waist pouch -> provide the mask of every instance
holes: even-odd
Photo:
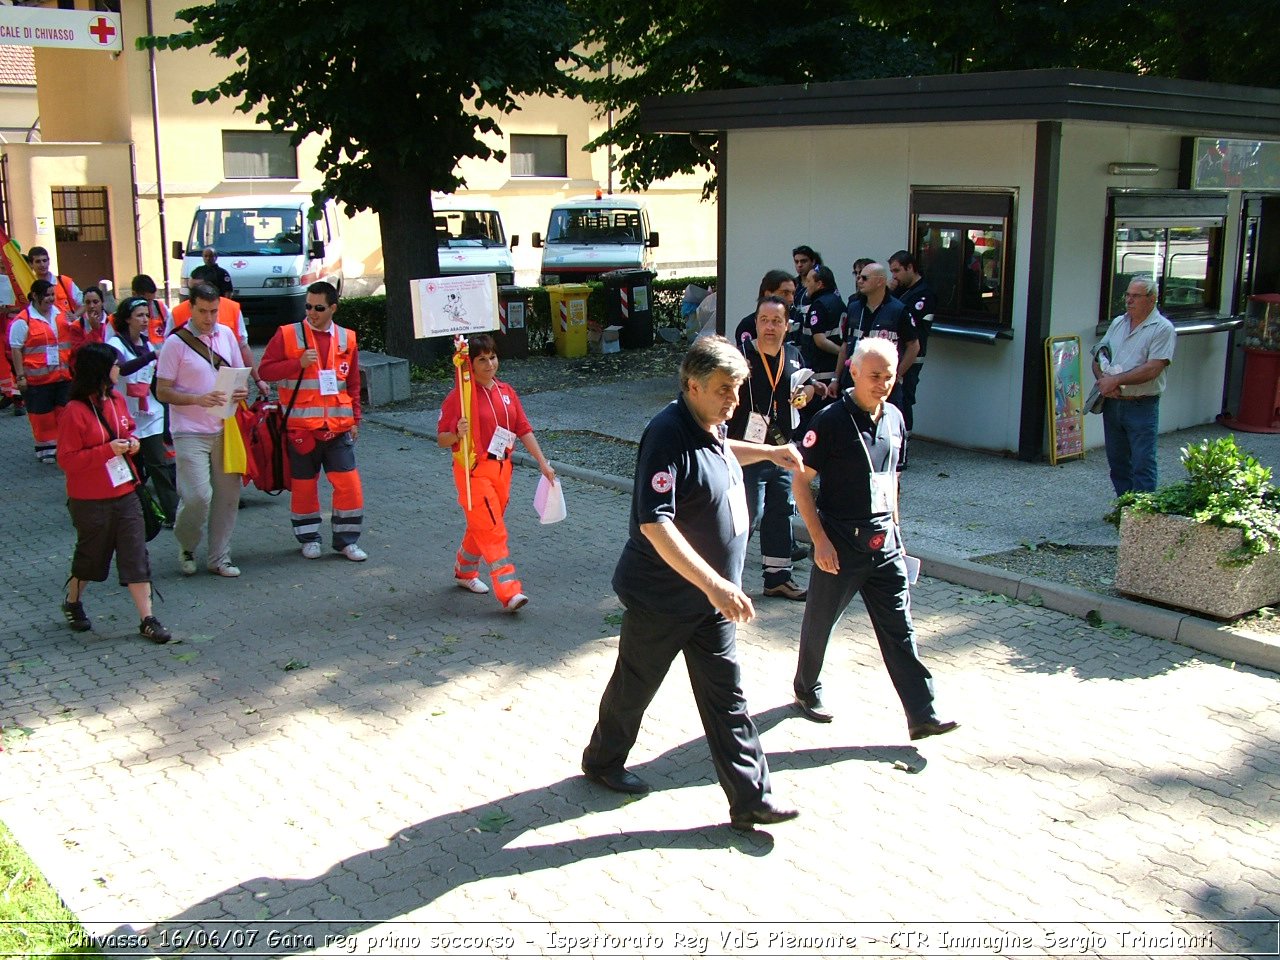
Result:
[[[845,544],[857,552],[868,554],[897,549],[897,539],[891,523],[882,526],[870,521],[865,521],[856,525],[848,522],[824,524],[830,537]]]

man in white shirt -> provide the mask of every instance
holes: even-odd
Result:
[[[1130,280],[1125,296],[1126,312],[1115,318],[1102,340],[1094,348],[1093,371],[1103,403],[1105,446],[1113,487],[1117,495],[1132,491],[1155,491],[1157,482],[1158,401],[1166,383],[1166,370],[1175,355],[1176,329],[1156,308],[1157,286],[1152,278],[1137,276]]]
[[[191,322],[168,339],[159,359],[156,379],[158,400],[170,405],[170,426],[176,457],[177,488],[181,501],[175,526],[181,571],[185,576],[196,573],[195,551],[207,527],[209,540],[207,564],[208,571],[230,578],[241,574],[230,558],[230,542],[235,523],[243,474],[224,471],[223,430],[237,430],[234,417],[224,420],[219,415],[228,398],[225,393],[214,389],[217,368],[226,365],[235,366],[240,355],[235,336],[218,322],[219,294],[215,287],[199,282],[190,288]],[[238,388],[229,399],[236,401],[247,398],[247,388]]]

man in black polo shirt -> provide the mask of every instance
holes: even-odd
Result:
[[[839,390],[847,389],[851,382],[846,361],[854,349],[853,344],[863,337],[875,337],[887,340],[894,345],[898,355],[897,376],[901,376],[914,362],[919,349],[918,333],[910,315],[901,302],[890,295],[887,287],[888,273],[881,263],[872,262],[865,265],[855,276],[858,292],[849,300],[841,332],[843,341],[837,363]]]
[[[763,296],[755,313],[756,337],[740,344],[751,372],[739,389],[738,408],[728,423],[728,437],[752,443],[788,444],[799,418],[798,410],[812,399],[814,386],[806,385],[793,392],[791,383],[804,367],[797,347],[783,342],[788,328],[787,303],[779,296]],[[791,473],[766,459],[743,467],[751,529],[760,528],[760,545],[765,595],[803,601],[806,591],[793,581],[793,545],[791,520],[794,510]]]
[[[780,297],[788,308],[788,334],[790,330],[790,313],[796,294],[796,284],[791,275],[781,270],[770,270],[763,277],[759,287],[758,300],[769,296]],[[756,337],[756,314],[754,310],[740,321],[732,338],[732,342],[740,346],[745,341]]]
[[[860,592],[875,631],[886,667],[906,713],[911,740],[949,732],[959,725],[937,719],[931,674],[918,657],[910,607],[909,585],[897,516],[897,467],[907,438],[901,414],[887,399],[895,382],[896,352],[881,338],[862,338],[855,349],[852,362],[855,387],[815,417],[801,443],[806,468],[795,486],[796,501],[814,545],[814,564],[802,626],[794,690],[798,709],[811,720],[830,723],[834,715],[822,703],[820,674],[831,632],[856,592]],[[809,485],[816,476],[821,481],[816,503]]]
[[[913,408],[916,401],[917,388],[927,350],[927,341],[937,309],[937,297],[920,274],[914,256],[906,250],[899,250],[890,257],[890,270],[897,283],[894,295],[903,305],[909,315],[918,337],[919,349],[914,361],[905,372],[900,370],[899,385],[890,399],[903,413],[908,435],[913,429]]]
[[[749,370],[740,353],[723,337],[702,337],[691,346],[681,366],[681,395],[652,420],[640,438],[628,540],[613,576],[613,587],[625,606],[616,666],[600,702],[599,719],[581,762],[586,776],[617,792],[644,794],[649,785],[624,767],[646,710],[678,653],[683,653],[717,773],[729,800],[731,824],[740,829],[792,820],[798,813],[771,800],[768,765],[742,691],[735,644],[736,623],[752,620],[755,610],[740,584],[749,523],[740,465],[767,458],[788,469],[799,469],[800,461],[794,447],[746,444],[725,439],[724,425],[737,405],[738,388]]]

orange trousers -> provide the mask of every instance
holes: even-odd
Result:
[[[471,509],[467,510],[465,469],[454,459],[453,469],[460,503],[466,518],[466,528],[455,562],[455,577],[469,579],[478,577],[481,558],[487,563],[495,597],[504,605],[516,594],[522,592],[522,586],[509,555],[508,538],[504,515],[510,497],[511,461],[487,459],[479,461],[471,473]]]

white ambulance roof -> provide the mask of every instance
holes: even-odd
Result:
[[[296,207],[300,204],[311,205],[311,198],[309,194],[286,194],[282,195],[218,196],[203,198],[199,203],[199,209],[240,209],[245,208],[254,209],[266,207]]]

